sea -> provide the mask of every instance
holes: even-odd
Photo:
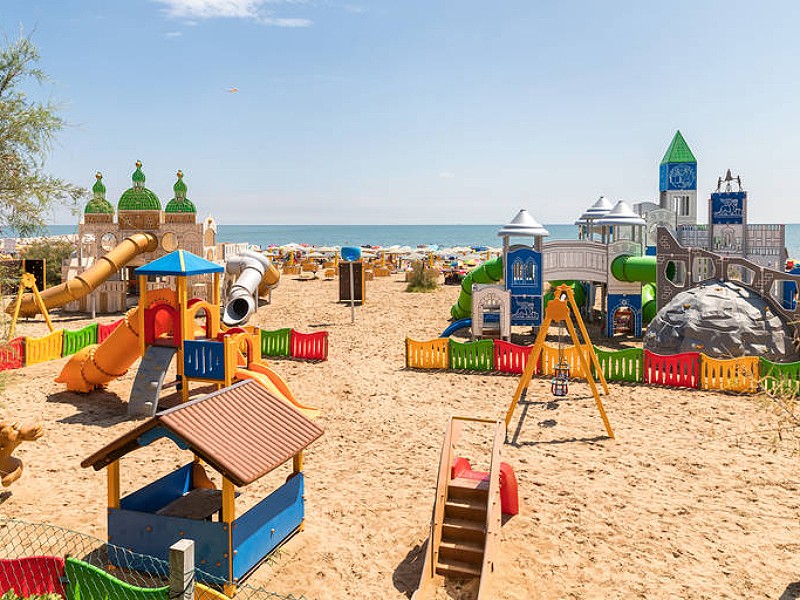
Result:
[[[407,245],[413,248],[435,246],[442,248],[458,246],[480,246],[499,247],[503,243],[497,234],[502,228],[502,223],[487,225],[270,225],[218,225],[217,242],[222,243],[248,242],[266,248],[271,245],[282,245],[293,243],[321,246],[378,246]],[[790,258],[800,258],[800,224],[786,224],[786,247]],[[577,226],[569,224],[549,224],[545,226],[551,235],[547,239],[577,239]],[[53,225],[48,228],[48,235],[77,234],[77,225]]]

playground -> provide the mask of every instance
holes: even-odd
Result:
[[[503,523],[495,571],[502,588],[498,598],[682,597],[703,598],[777,597],[798,587],[796,443],[775,439],[776,419],[758,396],[609,382],[610,393],[601,397],[616,438],[609,440],[588,385],[581,379],[570,380],[568,397],[552,397],[550,378],[534,377],[511,419],[504,459],[513,465],[519,485],[520,512]],[[418,586],[428,533],[442,437],[451,414],[503,419],[519,382],[519,375],[405,369],[402,348],[404,336],[426,341],[445,329],[460,288],[446,285],[433,294],[406,294],[400,274],[369,281],[368,299],[351,325],[349,306],[337,303],[338,281],[304,282],[285,277],[271,305],[262,307],[249,323],[270,331],[291,326],[300,332],[329,331],[329,360],[310,364],[289,358],[269,359],[299,401],[321,409],[316,421],[326,433],[305,451],[306,528],[248,580],[277,592],[310,598],[407,598]],[[88,396],[68,391],[54,380],[69,358],[65,357],[9,372],[3,396],[4,418],[20,420],[35,418],[43,423],[46,435],[20,449],[26,471],[1,506],[5,516],[56,524],[106,539],[107,490],[105,473],[79,467],[82,460],[132,429],[126,407],[136,368]],[[120,475],[123,494],[135,490],[184,464],[186,454],[169,441],[159,440],[124,457]],[[277,470],[247,486],[236,500],[238,511],[246,511],[284,482],[291,469]],[[437,598],[474,598],[475,583],[446,583]],[[17,335],[40,337],[48,332],[43,320],[19,323]],[[94,321],[52,315],[56,329],[78,330]],[[161,407],[178,405],[180,393],[163,398]],[[602,346],[596,328],[589,330],[593,341]],[[101,325],[118,320],[118,316],[98,318]]]

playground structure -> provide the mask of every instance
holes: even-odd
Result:
[[[419,585],[412,598],[418,600],[435,596],[437,583],[444,577],[479,578],[478,598],[490,598],[497,583],[493,581],[494,566],[499,546],[502,514],[516,515],[519,510],[516,476],[510,465],[501,461],[505,437],[505,425],[499,420],[454,416],[449,419],[440,456],[438,475],[428,543]],[[491,454],[488,472],[474,471],[467,459],[456,455],[456,449],[465,422],[494,425]]]
[[[9,486],[20,478],[23,471],[23,464],[20,459],[12,455],[20,444],[25,441],[34,441],[42,437],[43,431],[40,424],[28,424],[20,425],[20,423],[3,420],[0,424],[0,482],[4,488]]]
[[[173,190],[174,196],[163,208],[158,196],[145,186],[146,179],[141,161],[137,161],[132,177],[131,187],[122,193],[116,208],[116,223],[114,206],[105,198],[106,190],[101,173],[97,172],[92,197],[85,207],[82,221],[78,226],[78,250],[72,257],[64,261],[62,268],[62,281],[91,279],[94,285],[84,293],[71,297],[63,296],[59,300],[66,312],[124,312],[128,307],[127,298],[135,289],[136,281],[133,271],[138,267],[180,248],[201,256],[211,261],[224,259],[222,249],[216,245],[216,223],[211,216],[197,223],[197,208],[187,196],[187,188],[182,172],[178,171]],[[118,246],[118,241],[136,235],[149,234],[147,246],[139,252],[115,261],[115,270],[84,277],[84,273],[102,260],[103,255]],[[211,299],[211,278],[200,278],[192,291],[192,296]],[[47,304],[51,308],[57,304]]]
[[[156,412],[162,388],[175,386],[180,390],[183,403],[188,401],[191,382],[211,383],[226,387],[239,380],[252,379],[274,395],[309,415],[316,415],[316,409],[301,405],[295,398],[284,381],[261,360],[262,334],[257,328],[240,328],[222,329],[219,314],[219,284],[222,267],[188,252],[178,250],[136,270],[140,293],[139,305],[127,313],[121,324],[98,346],[90,345],[73,354],[56,381],[66,383],[68,390],[87,393],[124,374],[137,358],[142,357],[131,392],[128,408],[129,415],[153,416]],[[189,276],[211,276],[213,281],[211,302],[188,296]],[[147,277],[174,278],[177,289],[159,288],[150,290]],[[164,382],[167,370],[175,356],[177,377],[174,382]],[[195,322],[202,317],[203,324]]]
[[[511,292],[511,325],[540,325],[542,307],[550,300],[551,294],[541,295],[542,281],[550,282],[552,287],[566,283],[572,287],[577,303],[588,320],[594,319],[593,310],[599,305],[604,334],[609,337],[625,333],[641,339],[643,325],[651,321],[659,309],[679,291],[712,279],[742,281],[759,294],[770,296],[771,302],[783,305],[782,317],[794,317],[797,280],[782,271],[786,261],[784,225],[755,225],[747,223],[747,193],[742,187],[741,179],[728,171],[708,200],[708,225],[697,225],[697,161],[681,133],[677,130],[659,166],[659,203],[643,202],[631,207],[623,201],[613,204],[602,196],[577,219],[578,239],[542,242],[548,232],[523,210],[498,233],[504,240],[503,255],[475,268],[463,279],[461,294],[451,310],[452,323],[441,336],[446,337],[475,323],[479,308],[472,304],[473,285],[492,284]],[[508,236],[518,234],[535,238],[533,244],[517,255],[518,246],[509,246]],[[692,248],[690,255],[683,254],[679,248]],[[770,287],[778,279],[782,284]]]
[[[195,540],[197,565],[210,575],[226,580],[225,592],[230,593],[276,548],[303,527],[305,498],[303,467],[303,450],[324,433],[318,425],[254,382],[242,382],[157,414],[99,450],[81,463],[83,468],[106,469],[108,484],[108,541],[141,554],[166,560],[170,545],[183,538]],[[131,452],[162,439],[170,440],[183,450],[191,451],[194,457],[191,461],[140,489],[122,497],[120,483],[120,459]],[[243,514],[237,515],[236,507],[237,487],[247,486],[292,459],[292,472],[285,482]],[[206,475],[203,463],[213,468],[221,479],[221,490],[216,488]],[[146,571],[148,563],[126,566]]]

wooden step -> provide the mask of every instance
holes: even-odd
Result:
[[[484,544],[481,542],[467,540],[455,542],[447,541],[443,540],[439,546],[439,554],[440,560],[453,560],[461,562],[476,564],[481,564],[484,556]]]
[[[489,485],[488,478],[484,479],[456,478],[450,481],[448,488],[448,498],[469,498],[486,499],[488,496],[488,491]]]
[[[475,541],[482,543],[485,539],[485,523],[482,522],[446,517],[442,525],[442,539],[450,542]]]
[[[487,507],[485,498],[449,498],[445,504],[445,516],[460,519],[485,522]]]
[[[481,577],[481,567],[473,564],[455,560],[440,558],[436,566],[436,573],[446,577],[463,578]]]

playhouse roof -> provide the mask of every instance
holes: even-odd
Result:
[[[612,210],[613,206],[609,200],[605,196],[601,196],[592,206],[587,209],[575,223],[577,225],[585,224],[598,219],[606,215]]]
[[[682,135],[679,129],[677,131],[660,164],[677,163],[697,163],[696,159]]]
[[[642,226],[646,225],[646,221],[639,215],[634,212],[628,204],[620,200],[616,204],[606,215],[598,219],[596,223],[600,225],[633,225]]]
[[[245,381],[203,397],[161,412],[93,454],[81,463],[82,467],[100,470],[125,455],[162,437],[167,437],[194,453],[238,487],[248,485],[296,455],[323,434],[322,428],[285,402],[272,395],[255,381]]]
[[[509,236],[530,236],[534,237],[545,236],[549,236],[549,232],[524,209],[521,209],[511,222],[505,225],[498,233],[498,237]]]
[[[177,250],[134,270],[136,275],[181,275],[185,276],[209,273],[217,273],[225,271],[223,267],[185,250]]]

